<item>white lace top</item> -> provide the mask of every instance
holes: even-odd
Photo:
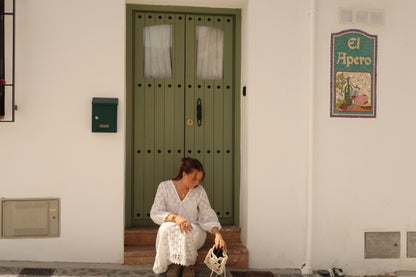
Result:
[[[151,211],[150,216],[155,223],[160,225],[164,223],[165,219],[168,214],[177,214],[184,217],[193,224],[198,224],[206,231],[211,232],[213,227],[221,228],[221,226],[216,215],[215,211],[211,208],[208,197],[204,188],[200,185],[193,189],[190,189],[185,198],[181,201],[172,180],[168,180],[159,184],[159,185]]]

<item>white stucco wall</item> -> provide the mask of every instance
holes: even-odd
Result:
[[[57,197],[61,198],[61,234],[59,238],[47,239],[0,239],[0,260],[65,261],[94,262],[112,262],[121,263],[123,259],[124,210],[125,94],[125,4],[118,0],[39,0],[35,1],[16,1],[16,103],[20,109],[16,113],[16,123],[0,123],[0,197],[10,198]],[[114,134],[91,133],[91,97],[119,97],[118,132]]]
[[[308,52],[308,1],[279,1],[257,0],[249,2],[247,35],[248,48],[247,55],[247,97],[242,100],[247,102],[247,117],[248,135],[246,149],[241,150],[246,154],[248,172],[247,225],[247,246],[250,252],[250,267],[284,267],[299,268],[305,260],[306,231],[307,130]]]
[[[342,267],[352,274],[370,274],[415,269],[415,259],[406,259],[406,231],[416,231],[416,218],[414,214],[416,203],[414,199],[416,178],[414,174],[414,157],[416,153],[414,120],[416,112],[413,106],[416,97],[413,82],[416,59],[414,52],[416,45],[415,30],[416,20],[413,14],[416,7],[416,2],[411,0],[333,1],[317,1],[317,51],[316,62],[317,82],[315,102],[316,119],[315,138],[315,202],[313,256],[314,266],[318,268],[333,265]],[[330,58],[330,37],[332,33],[351,28],[356,28],[378,36],[377,83],[377,119],[329,118]],[[401,259],[364,259],[364,235],[365,231],[394,231],[401,232]],[[338,25],[338,7],[349,7],[363,9],[383,9],[385,13],[385,26]]]
[[[122,263],[123,257],[125,140],[125,3],[121,0],[38,0],[34,1],[17,1],[16,98],[18,107],[15,123],[0,123],[0,197],[60,197],[62,212],[61,237],[50,239],[0,240],[0,260],[69,261]],[[416,46],[414,12],[416,4],[413,0],[317,0],[314,154],[312,268],[341,267],[349,274],[376,274],[414,268],[414,259],[406,259],[406,231],[416,231],[415,203],[413,199],[415,178],[412,174],[416,133],[412,127],[416,112],[412,108],[414,97],[412,80],[416,58],[412,51]],[[229,0],[225,1],[167,0],[127,0],[127,3],[163,5],[203,6],[242,9],[242,86],[247,86],[247,96],[241,99],[241,223],[243,239],[250,251],[250,268],[299,268],[306,260],[308,139],[308,51],[309,47],[308,0]],[[330,76],[330,33],[356,28],[378,36],[377,97],[377,119],[329,118]],[[364,231],[401,231],[401,259],[364,259]],[[116,134],[91,134],[91,97],[119,97],[119,128]],[[385,25],[380,27],[338,24],[338,7],[385,9]]]
[[[416,45],[413,27],[416,23],[412,13],[416,6],[415,1],[343,1],[317,0],[316,51],[316,69],[314,148],[313,215],[312,268],[316,269],[334,266],[343,268],[349,274],[363,275],[414,269],[414,259],[406,258],[406,231],[416,231],[416,218],[412,215],[416,205],[413,200],[415,178],[412,173],[416,131],[412,127],[415,114],[412,104],[414,99],[412,79],[413,68],[416,58],[412,51]],[[308,37],[307,22],[308,1],[256,1],[249,1],[248,9],[247,46],[247,84],[248,88],[247,109],[248,140],[247,149],[248,178],[247,217],[247,244],[250,251],[250,267],[299,267],[305,258],[307,154],[307,123],[306,100],[308,87],[307,82]],[[378,36],[377,119],[350,119],[329,117],[330,78],[330,33],[352,28],[357,28]],[[401,257],[397,259],[364,259],[364,235],[365,231],[401,231]],[[385,25],[377,27],[354,25],[342,25],[338,23],[338,7],[349,7],[365,9],[383,9],[385,13]]]

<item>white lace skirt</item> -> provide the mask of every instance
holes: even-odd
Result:
[[[173,263],[187,266],[195,264],[197,256],[197,250],[203,246],[206,238],[206,233],[198,224],[192,224],[193,228],[192,232],[187,234],[185,233],[181,233],[179,228],[176,223],[170,222],[165,222],[159,228],[156,241],[156,253],[155,262],[152,270],[157,274],[163,273],[167,270],[169,265]]]

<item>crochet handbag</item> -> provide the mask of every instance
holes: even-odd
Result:
[[[208,253],[205,258],[204,262],[211,271],[211,273],[210,277],[212,277],[212,276],[214,272],[218,275],[224,273],[224,277],[226,277],[226,272],[225,268],[228,258],[228,256],[226,250],[219,249],[215,249],[215,244],[208,252]]]

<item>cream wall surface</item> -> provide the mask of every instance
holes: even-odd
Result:
[[[413,106],[416,96],[413,92],[414,66],[416,62],[414,51],[416,46],[415,31],[416,18],[411,15],[416,7],[416,2],[411,0],[391,1],[387,0],[357,1],[340,1],[322,0],[317,2],[316,73],[317,71],[315,110],[315,182],[314,203],[315,201],[313,255],[314,267],[319,268],[335,265],[345,268],[349,274],[374,274],[399,270],[414,270],[414,259],[406,258],[406,232],[416,230],[416,218],[414,214],[416,203],[413,198],[416,192],[415,186],[414,163],[416,134],[413,121],[416,116]],[[378,37],[377,78],[377,119],[363,119],[329,118],[330,69],[330,34],[346,29],[359,29]],[[401,257],[397,259],[364,259],[364,235],[365,231],[390,231],[401,232]],[[338,7],[369,10],[380,9],[385,12],[385,23],[381,26],[350,24],[338,24]]]
[[[125,141],[125,4],[120,0],[39,0],[35,1],[17,1],[16,72],[16,100],[18,107],[15,123],[0,123],[0,197],[10,198],[39,197],[60,197],[62,212],[61,237],[52,239],[0,240],[0,260],[67,261],[122,263],[123,259]],[[316,14],[314,112],[313,204],[312,268],[341,267],[349,274],[364,275],[414,269],[414,259],[406,259],[406,231],[416,231],[415,203],[413,199],[415,178],[413,174],[416,132],[413,127],[414,110],[413,75],[416,56],[412,53],[416,46],[413,14],[416,4],[413,0],[336,0],[317,0]],[[241,195],[240,220],[243,238],[250,252],[250,268],[299,268],[305,262],[307,230],[308,130],[309,0],[231,0],[227,1],[163,0],[154,1],[128,0],[127,3],[242,8],[242,86],[247,86],[247,96],[241,98]],[[378,36],[377,119],[329,118],[330,76],[330,34],[353,27]],[[366,231],[401,231],[401,258],[364,260],[364,235]],[[91,134],[91,98],[97,96],[119,98],[119,128],[116,134]],[[343,25],[338,22],[338,7],[384,10],[385,22],[383,26]]]
[[[124,211],[125,93],[125,4],[118,0],[75,0],[71,1],[55,0],[39,0],[35,1],[16,1],[16,103],[18,107],[15,123],[0,123],[0,188],[0,197],[10,198],[57,197],[61,198],[61,234],[59,238],[47,239],[0,239],[0,260],[107,262],[121,263],[123,259]],[[110,134],[91,133],[91,97],[119,97],[118,116],[118,132]]]
[[[250,252],[250,267],[260,268],[265,267],[291,267],[299,268],[305,260],[306,230],[307,135],[308,47],[308,1],[278,1],[258,0],[249,2],[247,14],[248,25],[246,34],[248,43],[247,60],[247,97],[242,99],[247,102],[247,123],[248,133],[246,149],[242,149],[243,153],[247,152],[247,187],[248,191],[247,208],[247,245]]]

